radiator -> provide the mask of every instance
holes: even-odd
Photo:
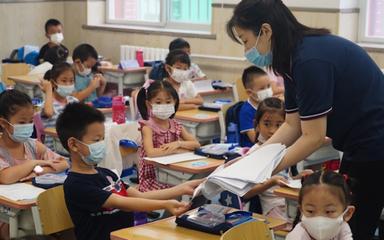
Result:
[[[131,60],[136,58],[136,51],[140,49],[143,51],[143,55],[144,61],[148,61],[165,60],[166,57],[169,51],[168,49],[158,48],[145,47],[137,46],[125,45],[121,45],[120,48],[120,56],[121,60]]]

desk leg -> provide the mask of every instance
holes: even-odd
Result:
[[[18,236],[18,227],[19,229],[18,222],[18,214],[13,215],[15,216],[9,216],[9,224],[10,236],[11,240],[13,238],[17,238]]]
[[[123,83],[124,79],[124,75],[120,76],[117,78],[119,79],[118,84],[118,95],[123,96],[123,85],[124,87]]]
[[[33,206],[31,209],[32,211],[32,215],[34,223],[35,229],[37,235],[42,235],[43,233],[42,227],[40,219],[39,211],[37,206]]]

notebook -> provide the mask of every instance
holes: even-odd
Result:
[[[16,183],[14,184],[4,185],[0,185],[0,196],[7,198],[14,201],[27,200],[32,200],[37,198],[39,194],[46,190],[33,186],[29,184],[23,183]]]

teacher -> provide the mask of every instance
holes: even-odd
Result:
[[[363,49],[351,41],[330,34],[327,29],[312,28],[299,23],[290,10],[279,0],[243,0],[236,7],[232,17],[227,24],[228,35],[235,41],[244,45],[245,57],[255,65],[269,67],[277,74],[284,77],[286,113],[286,121],[266,143],[282,143],[290,147],[282,161],[275,171],[278,172],[303,160],[321,146],[326,135],[331,138],[336,149],[344,152],[340,171],[356,181],[352,188],[356,210],[350,225],[355,239],[362,240],[372,239],[373,234],[384,204],[383,184],[384,162],[384,77],[379,68]]]

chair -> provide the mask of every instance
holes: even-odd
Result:
[[[238,101],[244,101],[248,99],[248,96],[242,82],[242,79],[240,78],[236,80],[234,88],[237,90],[233,92],[236,94],[238,95],[236,96],[235,94],[235,100]]]
[[[28,65],[24,63],[11,63],[7,64],[2,64],[2,82],[7,86],[11,85],[15,85],[14,81],[8,79],[9,76],[24,75],[28,74],[30,70]]]
[[[226,104],[224,105],[223,105],[220,112],[218,113],[219,117],[220,133],[221,131],[220,138],[220,142],[223,143],[225,142],[226,136],[226,122],[225,122],[227,110],[232,106],[235,104]]]
[[[239,225],[232,228],[226,232],[221,236],[220,240],[256,240],[254,239],[261,240],[272,240],[273,238],[272,234],[266,223],[261,221],[250,221],[252,222],[247,222]]]
[[[47,235],[63,231],[74,227],[72,221],[68,212],[64,198],[63,186],[59,186],[52,188],[45,191],[40,194],[37,199],[37,206],[32,208],[34,219],[36,231],[37,234],[42,234]],[[40,225],[35,223],[38,222],[36,218],[40,218]]]

